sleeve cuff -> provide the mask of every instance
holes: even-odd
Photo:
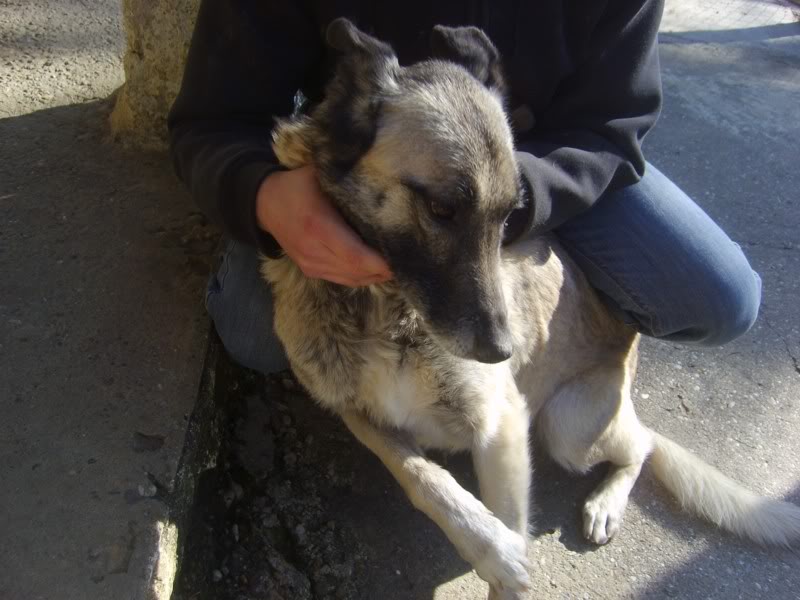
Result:
[[[243,241],[249,243],[266,256],[270,258],[277,258],[282,254],[282,250],[275,239],[259,227],[256,215],[256,200],[258,191],[265,178],[276,171],[285,170],[279,165],[265,161],[255,161],[242,166],[236,176],[234,196],[241,203],[240,222],[242,226],[239,232]]]
[[[521,235],[534,235],[546,232],[551,228],[550,223],[552,215],[552,199],[544,171],[537,163],[540,159],[527,152],[517,150],[516,155],[528,199],[527,221]]]

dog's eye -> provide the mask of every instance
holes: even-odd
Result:
[[[430,212],[436,217],[443,220],[450,220],[454,218],[456,211],[455,206],[451,204],[435,200],[429,202]]]
[[[456,216],[456,204],[436,198],[434,193],[419,182],[409,178],[403,181],[404,185],[413,193],[416,198],[426,206],[430,214],[435,218],[442,221],[450,221]]]

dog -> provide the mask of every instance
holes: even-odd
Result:
[[[527,551],[530,477],[529,429],[561,466],[584,473],[600,462],[611,462],[611,470],[583,507],[583,531],[590,542],[604,545],[618,532],[630,491],[648,457],[653,473],[682,504],[729,531],[763,544],[789,545],[800,540],[800,507],[757,496],[637,420],[630,394],[637,364],[638,333],[612,316],[554,237],[548,234],[504,246],[504,229],[527,192],[515,162],[512,132],[503,104],[499,53],[481,29],[436,27],[431,35],[434,58],[402,68],[390,46],[364,33],[344,18],[328,26],[325,40],[341,57],[323,100],[308,113],[277,122],[272,146],[285,168],[314,165],[321,186],[354,229],[386,258],[395,277],[388,283],[355,289],[305,277],[289,258],[263,259],[262,272],[274,291],[274,324],[296,377],[318,403],[339,415],[356,438],[380,458],[417,508],[430,517],[490,587],[489,598],[522,598],[530,585]],[[481,500],[461,487],[449,473],[424,455],[430,448],[472,452]]]

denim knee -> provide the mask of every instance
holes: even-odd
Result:
[[[209,280],[206,298],[206,307],[226,350],[234,361],[246,367],[266,374],[283,370],[289,367],[284,351],[273,330],[272,299],[269,287],[259,274],[259,259],[256,250],[240,243],[231,241],[226,246],[218,272]]]
[[[761,301],[761,279],[755,271],[750,271],[742,274],[742,279],[735,291],[729,297],[724,307],[720,307],[718,323],[716,328],[710,332],[709,338],[703,341],[704,345],[722,345],[739,337],[749,331],[757,319]]]
[[[761,300],[761,279],[742,255],[741,262],[724,271],[715,273],[704,282],[700,282],[694,294],[698,302],[696,315],[698,324],[677,335],[682,341],[710,347],[723,345],[741,336],[751,329],[758,316]]]

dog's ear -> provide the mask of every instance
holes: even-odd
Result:
[[[331,22],[328,26],[326,32],[326,41],[329,46],[341,54],[339,61],[339,69],[351,76],[356,76],[358,83],[379,86],[390,84],[394,79],[399,68],[397,58],[391,46],[361,31],[348,18],[340,17]]]
[[[430,40],[433,57],[454,62],[462,66],[485,85],[503,95],[506,89],[499,52],[485,33],[477,27],[450,27],[438,25],[432,29]]]
[[[383,42],[361,31],[348,19],[344,17],[339,17],[331,22],[327,27],[326,36],[327,43],[333,48],[343,53],[348,53],[355,52],[369,54],[377,54],[392,55],[394,54],[390,46]]]
[[[316,114],[320,128],[325,134],[325,158],[321,157],[320,170],[337,179],[347,173],[371,146],[375,139],[378,119],[385,94],[397,87],[397,76],[400,69],[396,55],[389,45],[364,33],[346,18],[338,18],[327,25],[326,40],[329,46],[338,52],[335,74],[326,87],[325,99]]]

